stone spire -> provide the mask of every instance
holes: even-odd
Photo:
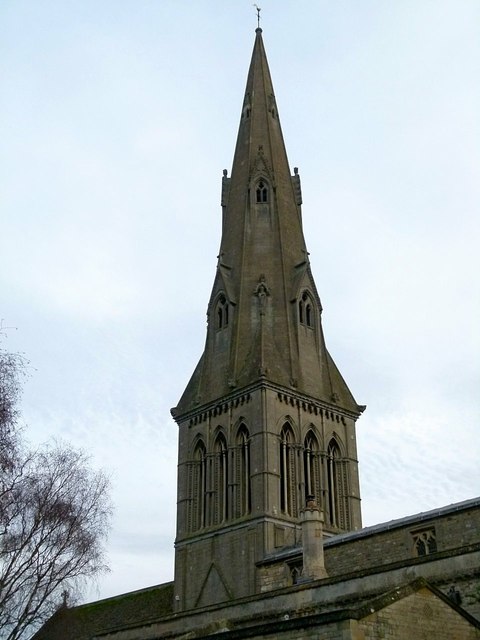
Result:
[[[263,380],[344,408],[357,416],[361,411],[326,349],[321,324],[322,307],[311,272],[302,228],[300,179],[297,168],[291,176],[274,91],[263,42],[261,28],[257,28],[254,47],[248,75],[231,175],[225,171],[222,183],[222,205],[223,215],[222,236],[216,276],[208,308],[208,328],[204,353],[174,413],[175,416],[184,415],[204,404],[220,399],[235,389],[244,388]]]
[[[325,348],[321,322],[322,307],[311,272],[302,228],[300,180],[297,169],[290,173],[276,102],[262,38],[262,30],[258,27],[243,102],[231,177],[224,170],[222,186],[223,229],[216,274],[208,307],[207,335],[204,352],[177,407],[171,411],[179,426],[177,533],[175,545],[175,599],[178,611],[251,595],[259,591],[289,585],[290,568],[285,565],[280,573],[267,569],[274,554],[297,545],[301,535],[304,539],[304,579],[318,579],[325,575],[321,556],[323,527],[328,534],[360,528],[361,518],[355,423],[363,408],[358,406]],[[307,496],[314,496],[319,506],[300,511]]]

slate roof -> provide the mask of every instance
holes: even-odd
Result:
[[[241,620],[238,627],[234,621],[230,627],[211,633],[198,635],[204,640],[239,640],[269,636],[275,638],[276,634],[285,634],[290,632],[312,628],[318,629],[323,625],[344,620],[360,620],[422,589],[427,589],[433,594],[453,609],[471,625],[480,630],[480,622],[463,609],[455,604],[444,594],[422,578],[418,578],[408,583],[391,590],[365,596],[360,594],[345,600],[319,606],[318,612],[305,612],[303,616],[301,612],[292,610],[293,616],[285,615],[271,620],[259,618],[257,622],[242,626]]]
[[[366,527],[359,530],[337,534],[324,539],[324,548],[328,548],[360,539],[390,531],[401,527],[417,525],[432,520],[445,517],[463,511],[467,511],[471,509],[478,509],[480,506],[480,497],[474,498],[437,508]],[[257,563],[258,566],[269,564],[295,557],[302,553],[302,546],[294,546],[296,547],[283,548],[267,555],[262,561]]]
[[[331,546],[381,533],[408,525],[414,525],[450,515],[458,512],[472,509],[476,509],[480,507],[480,496],[470,499],[437,508],[381,523],[366,527],[359,530],[338,534],[328,539],[324,542],[325,547]]]
[[[78,640],[88,640],[97,635],[124,628],[131,625],[142,625],[169,615],[173,612],[173,582],[169,582],[71,608],[61,607],[30,640],[67,640],[71,638]]]
[[[214,620],[218,615],[222,620],[223,629],[215,624],[210,629],[198,627],[190,632],[192,637],[216,640],[233,640],[315,627],[342,620],[353,619],[359,620],[421,589],[427,588],[476,628],[480,630],[480,622],[454,603],[444,594],[422,578],[417,578],[409,583],[387,591],[381,589],[376,593],[364,594],[360,593],[329,602],[319,603],[303,610],[289,609],[290,615],[279,616],[278,611],[250,616],[234,620],[223,620],[221,609],[212,611]],[[62,607],[30,640],[90,640],[101,635],[134,627],[142,627],[159,621],[172,613],[173,583],[168,583],[71,608]],[[178,631],[181,635],[181,615]],[[270,598],[275,596],[271,593],[266,596]],[[262,599],[265,595],[253,599]]]

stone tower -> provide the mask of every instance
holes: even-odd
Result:
[[[178,611],[244,597],[262,591],[260,567],[289,548],[301,546],[301,513],[309,496],[313,496],[323,513],[325,535],[361,528],[361,518],[355,424],[364,407],[357,404],[325,346],[321,320],[322,307],[311,271],[302,228],[300,178],[297,169],[290,173],[274,92],[262,39],[262,30],[258,27],[248,76],[231,176],[225,170],[222,182],[222,237],[215,280],[208,306],[208,322],[205,350],[173,414],[179,428],[177,531],[175,561],[175,598]]]

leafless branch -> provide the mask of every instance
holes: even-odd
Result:
[[[18,402],[21,394],[21,380],[27,363],[23,357],[0,350],[0,638],[7,640],[20,640],[27,637],[65,601],[65,593],[77,590],[81,581],[94,577],[106,570],[104,555],[104,546],[110,519],[109,482],[103,473],[93,471],[85,454],[64,445],[56,444],[33,452],[26,449],[20,437]]]

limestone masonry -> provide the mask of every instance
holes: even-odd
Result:
[[[480,498],[362,529],[355,423],[366,407],[357,403],[327,349],[321,323],[322,307],[312,273],[302,227],[302,197],[299,170],[290,171],[261,30],[257,28],[243,103],[231,175],[224,170],[221,189],[222,237],[215,279],[208,305],[205,349],[173,413],[179,429],[175,581],[77,607],[62,606],[35,636],[35,640],[136,640],[213,638],[217,640],[253,639],[409,640],[413,639],[464,640],[480,638]]]

